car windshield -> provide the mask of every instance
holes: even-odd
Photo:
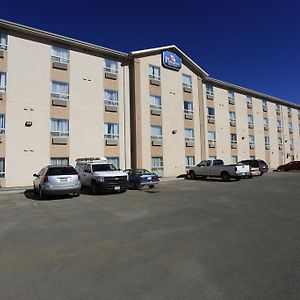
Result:
[[[50,168],[49,168],[46,175],[50,176],[59,175],[76,175],[77,173],[77,171],[72,167],[52,167]]]
[[[93,164],[92,166],[92,170],[93,172],[110,171],[114,171],[118,170],[116,168],[113,164]]]
[[[137,169],[135,172],[136,174],[141,175],[149,175],[153,173],[145,169]]]

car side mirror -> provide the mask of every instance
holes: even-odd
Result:
[[[35,177],[39,178],[39,175],[35,174],[33,174],[33,177]]]

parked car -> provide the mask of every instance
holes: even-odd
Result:
[[[300,172],[300,161],[291,161],[291,162],[278,166],[277,169],[279,171],[286,171],[284,172],[295,170],[299,170]]]
[[[49,165],[40,170],[38,174],[32,174],[35,178],[33,182],[33,188],[35,193],[38,193],[39,199],[43,199],[48,195],[64,195],[71,194],[74,196],[80,196],[81,184],[80,177],[77,171],[71,166],[59,166]]]
[[[158,175],[145,169],[127,169],[123,171],[128,174],[129,188],[132,189],[137,189],[143,186],[147,186],[152,189],[155,185],[159,183],[159,179]]]
[[[248,165],[239,164],[235,165],[224,165],[223,160],[219,159],[207,159],[209,160],[204,160],[195,166],[190,166],[187,172],[188,176],[192,179],[196,179],[196,177],[200,177],[204,179],[207,177],[220,177],[224,181],[228,181],[232,178],[239,180],[243,177],[248,177],[250,174],[250,169]]]
[[[256,175],[261,176],[265,173],[268,172],[268,167],[267,163],[263,160],[259,159],[251,159],[247,160],[243,160],[238,163],[240,163],[245,164],[250,166],[251,173],[255,176]],[[257,168],[259,169],[257,172]]]
[[[76,159],[76,164],[75,168],[78,172],[81,177],[82,188],[83,187],[90,189],[92,194],[95,194],[99,192],[126,192],[128,187],[128,174],[118,169],[105,158],[96,158],[80,158]]]

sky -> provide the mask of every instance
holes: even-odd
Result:
[[[171,1],[167,0],[135,1],[97,1],[87,0],[78,2],[74,1],[57,1],[38,2],[31,0],[2,1],[0,8],[0,18],[17,23],[95,44],[124,52],[175,44],[208,73],[211,77],[231,83],[289,101],[300,104],[300,1],[282,1],[246,1],[222,1],[218,0],[202,1]]]

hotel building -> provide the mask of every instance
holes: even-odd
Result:
[[[300,159],[300,106],[293,103],[212,78],[188,56],[175,46],[169,46],[125,53],[5,21],[0,19],[0,187],[24,186],[32,184],[32,175],[48,164],[74,164],[77,157],[106,157],[120,169],[135,167],[151,169],[167,177],[176,176],[185,172],[188,166],[210,157],[222,158],[225,163],[234,163],[242,159],[255,158],[265,159],[271,169],[289,161]]]

